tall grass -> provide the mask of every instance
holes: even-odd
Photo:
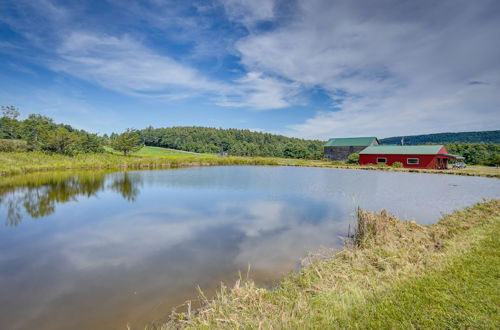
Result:
[[[0,153],[0,175],[8,175],[36,171],[52,170],[96,168],[115,169],[166,168],[172,167],[195,166],[232,165],[278,165],[279,163],[275,158],[229,157],[221,157],[190,155],[153,157],[123,156],[110,153],[94,154],[82,154],[74,156],[67,156],[55,154],[47,154],[39,152],[10,152]]]
[[[423,173],[494,177],[500,179],[500,168],[478,167],[456,170],[435,170],[364,166],[319,160],[292,159],[264,157],[220,157],[212,155],[181,153],[183,154],[172,154],[164,153],[160,155],[146,154],[126,156],[114,153],[86,154],[81,154],[73,156],[68,156],[56,154],[48,154],[40,152],[0,152],[0,176],[36,171],[97,168],[114,169],[166,168],[173,167],[196,166],[231,165],[268,165],[313,167],[389,171]]]
[[[270,290],[258,287],[250,280],[240,279],[231,289],[223,285],[214,298],[209,300],[201,294],[200,300],[205,305],[198,311],[173,312],[169,322],[151,328],[233,329],[260,328],[271,329],[296,328],[398,328],[398,320],[406,328],[445,328],[449,323],[459,328],[495,328],[498,324],[498,294],[499,280],[497,275],[500,225],[500,201],[495,199],[445,217],[436,225],[422,226],[415,223],[401,221],[384,211],[380,213],[358,211],[358,225],[352,246],[339,251],[314,255],[307,259],[307,265],[297,274],[291,274]],[[470,272],[466,260],[476,260],[482,255],[490,255],[480,271],[476,271],[473,276],[447,277],[454,272]],[[445,291],[460,288],[464,280],[477,291]],[[455,323],[450,323],[450,315],[461,315]],[[494,280],[494,283],[481,283],[483,277]],[[474,301],[474,305],[467,304],[467,299]],[[415,315],[415,308],[421,314]]]

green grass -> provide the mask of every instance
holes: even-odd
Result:
[[[357,306],[350,311],[347,317],[334,323],[341,328],[422,328],[460,328],[493,329],[500,325],[499,309],[500,305],[500,240],[500,226],[496,227],[470,251],[448,261],[448,265],[443,270],[435,271],[429,271],[420,277],[399,283],[382,295],[372,297],[365,303]]]
[[[54,154],[48,154],[40,152],[0,152],[0,176],[12,175],[37,171],[77,169],[112,169],[116,170],[131,169],[150,169],[193,166],[238,165],[278,165],[277,159],[271,158],[247,157],[220,157],[183,153],[182,156],[175,155],[149,156],[136,156],[138,155],[125,156],[108,152],[96,154],[81,154],[74,156],[69,156]]]
[[[214,154],[198,153],[190,152],[179,150],[165,148],[148,146],[143,146],[140,150],[136,152],[131,154],[132,156],[153,157],[175,156],[182,157],[190,157],[194,156],[209,157],[214,157],[218,156]],[[105,147],[105,150],[118,155],[122,155],[122,153],[113,149],[109,147]]]
[[[498,237],[500,233],[500,200],[492,200],[445,217],[436,225],[421,226],[413,222],[403,222],[384,212],[379,213],[359,212],[357,234],[352,246],[339,251],[324,251],[307,259],[307,265],[297,274],[292,274],[284,279],[272,290],[259,288],[250,280],[239,280],[233,288],[223,287],[213,299],[200,298],[204,306],[197,312],[172,313],[170,322],[152,327],[164,329],[179,328],[205,329],[288,328],[336,328],[340,329],[419,328],[497,328],[499,323],[500,254]]]
[[[456,170],[428,170],[396,168],[375,166],[365,166],[318,160],[293,159],[265,157],[220,157],[214,154],[198,154],[169,149],[152,147],[145,147],[138,152],[129,156],[125,156],[113,150],[96,154],[81,154],[73,156],[69,156],[54,154],[48,154],[40,152],[0,152],[0,176],[17,174],[36,171],[97,168],[116,169],[161,168],[188,166],[229,165],[269,165],[315,167],[329,168],[371,170],[425,173],[492,177],[500,178],[500,168],[488,167],[478,167]]]

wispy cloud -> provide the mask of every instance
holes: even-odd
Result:
[[[267,76],[260,72],[250,72],[235,81],[236,85],[233,94],[224,96],[217,104],[222,106],[233,107],[247,107],[258,110],[265,110],[285,108],[291,106],[294,102],[294,100],[300,92],[300,86],[296,83],[283,81],[274,77]]]
[[[284,108],[290,106],[293,99],[299,91],[298,83],[291,83],[256,72],[249,72],[244,76],[233,81],[225,82],[219,82],[209,78],[190,66],[180,63],[165,55],[158,54],[140,44],[136,41],[126,36],[119,38],[111,36],[76,32],[68,36],[57,50],[58,58],[51,62],[52,69],[98,84],[106,88],[131,95],[168,100],[205,95],[219,105],[227,107],[244,107],[259,110],[264,110]]]
[[[251,1],[239,0],[220,0],[225,9],[227,15],[231,20],[238,21],[251,28],[256,23],[267,20],[272,20],[275,15],[274,9],[276,0],[255,0]]]
[[[3,16],[8,24],[43,51],[31,60],[60,73],[64,73],[120,93],[165,102],[186,98],[204,97],[218,106],[263,110],[283,108],[290,106],[293,95],[297,93],[297,85],[259,72],[245,72],[240,69],[241,75],[230,79],[220,79],[209,76],[219,70],[225,56],[230,53],[238,34],[216,33],[210,29],[217,23],[209,20],[220,7],[218,3],[203,6],[196,4],[192,7],[167,1],[156,1],[144,3],[133,0],[112,3],[120,9],[120,19],[130,19],[133,15],[147,21],[150,27],[162,32],[167,40],[182,43],[192,43],[190,51],[179,56],[169,54],[169,48],[147,46],[142,36],[133,28],[130,33],[103,32],[101,26],[90,26],[86,24],[73,24],[69,18],[77,16],[74,11],[85,12],[84,8],[63,7],[48,0],[38,0],[31,2],[19,2],[12,8],[23,15],[16,19],[9,16]],[[258,6],[226,0],[223,5],[231,19],[237,20],[246,17],[246,22],[272,18],[272,1],[263,6]],[[209,70],[197,68],[198,62],[216,57],[216,63]],[[38,34],[34,25],[44,21],[44,34]],[[193,8],[199,12],[199,16],[185,16]]]
[[[311,107],[294,112],[295,124],[284,127],[277,122],[275,131],[289,135],[314,138],[368,134],[385,135],[420,133],[448,130],[493,129],[499,127],[500,47],[496,37],[500,29],[500,4],[493,0],[396,1],[388,0],[383,2],[330,0],[287,1],[275,0],[223,0],[184,2],[165,0],[109,0],[97,8],[92,2],[66,3],[51,0],[0,1],[0,20],[16,35],[0,42],[0,51],[13,59],[40,67],[74,77],[104,88],[162,106],[174,100],[189,98],[206,105],[241,109],[251,117],[246,110],[288,109],[298,105]],[[329,101],[316,101],[314,91],[320,91]]]
[[[322,88],[338,103],[330,109],[319,112],[302,124],[290,126],[286,134],[321,138],[371,133],[383,136],[405,132],[414,133],[454,129],[497,128],[500,120],[495,111],[500,105],[497,95],[500,73],[498,62],[500,48],[495,41],[500,27],[498,18],[499,6],[490,1],[471,2],[443,1],[439,3],[409,2],[396,5],[390,1],[382,4],[313,0],[301,3],[299,20],[272,31],[251,35],[236,44],[246,68],[277,75],[305,86]],[[467,86],[468,81],[488,81],[492,85],[484,86]]]
[[[178,93],[180,89],[194,90],[198,93],[209,92],[221,93],[228,87],[223,84],[213,81],[205,77],[196,70],[187,65],[182,64],[167,56],[158,54],[143,46],[134,40],[126,36],[120,38],[112,36],[75,32],[67,37],[57,51],[61,60],[56,60],[51,63],[51,67],[55,70],[67,73],[98,84],[113,90],[129,94],[146,96],[154,93],[165,94]]]

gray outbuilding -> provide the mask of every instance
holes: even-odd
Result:
[[[352,138],[331,138],[324,146],[324,158],[327,158],[331,160],[346,160],[349,155],[353,153],[358,153],[367,147],[372,146],[379,145],[379,140],[375,137],[354,137]]]

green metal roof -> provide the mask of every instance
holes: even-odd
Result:
[[[442,156],[458,159],[465,159],[465,157],[457,155],[449,154],[440,154],[438,155]]]
[[[328,141],[324,146],[369,146],[373,144],[377,139],[376,137],[355,137],[351,138],[333,138]]]
[[[379,145],[375,146],[370,146],[361,151],[360,154],[407,154],[411,155],[416,154],[423,154],[430,155],[439,154],[439,152],[443,147],[443,145],[423,145],[409,146],[387,145]]]

